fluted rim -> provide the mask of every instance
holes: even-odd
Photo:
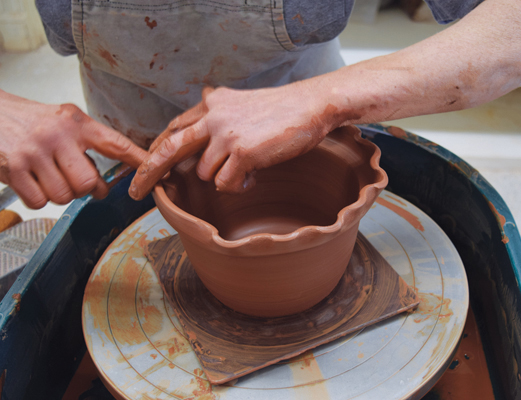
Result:
[[[382,190],[387,186],[388,180],[387,174],[379,165],[381,151],[375,144],[361,137],[361,131],[353,126],[338,128],[339,129],[350,131],[355,128],[357,132],[351,133],[354,139],[361,147],[372,149],[373,153],[370,158],[369,165],[377,174],[376,182],[364,186],[360,191],[357,201],[346,206],[339,211],[335,223],[327,226],[319,226],[311,225],[302,227],[288,234],[257,233],[237,240],[228,240],[221,237],[216,227],[209,223],[184,211],[168,198],[162,184],[158,183],[154,189],[154,198],[160,210],[164,206],[173,210],[178,217],[191,224],[195,224],[199,227],[198,232],[202,230],[208,233],[213,243],[218,247],[224,249],[236,249],[242,247],[253,249],[260,247],[266,249],[270,252],[276,252],[277,244],[283,244],[294,241],[296,245],[305,243],[311,248],[330,239],[332,235],[338,234],[352,227],[354,223],[358,223],[374,202]],[[310,238],[314,238],[322,236],[324,240],[318,240],[314,243],[310,244]],[[202,237],[198,237],[194,240],[201,241]]]

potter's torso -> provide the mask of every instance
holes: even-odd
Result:
[[[202,87],[206,85],[231,87],[240,89],[276,86],[335,70],[343,64],[338,52],[338,41],[332,40],[343,29],[352,10],[354,0],[331,0],[316,2],[309,0],[201,0],[196,3],[176,0],[126,0],[122,1],[88,0],[36,0],[50,43],[62,54],[78,54],[81,61],[81,75],[89,113],[92,117],[121,131],[143,147],[147,147],[174,117],[199,101]],[[429,0],[428,3],[437,19],[443,22],[462,17],[482,0]]]
[[[206,86],[224,86],[241,89],[277,86],[332,71],[343,65],[336,40],[323,43],[298,46],[289,37],[284,21],[282,1],[258,0],[242,0],[178,2],[130,0],[119,2],[85,0],[80,2],[74,1],[72,6],[73,32],[81,63],[81,75],[89,112],[94,118],[115,128],[128,136],[143,147],[147,147],[172,118],[200,101],[202,88]]]

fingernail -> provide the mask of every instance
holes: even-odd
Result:
[[[134,198],[135,197],[137,197],[137,188],[135,184],[132,184],[129,188],[129,195]]]

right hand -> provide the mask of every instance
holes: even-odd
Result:
[[[19,196],[28,207],[35,209],[42,208],[49,201],[59,204],[66,204],[72,200],[90,194],[97,198],[104,198],[108,193],[109,189],[90,158],[84,153],[88,149],[93,149],[104,156],[122,161],[136,169],[149,154],[123,135],[92,119],[73,104],[49,105],[25,99],[0,91],[0,181],[10,186]]]

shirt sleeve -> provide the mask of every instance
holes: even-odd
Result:
[[[73,55],[78,53],[73,37],[72,28],[71,0],[36,0],[35,2],[41,18],[48,41],[50,45],[58,54],[65,55]]]
[[[287,32],[292,42],[297,46],[326,42],[333,39],[339,35],[345,27],[354,5],[354,0],[329,0],[325,1],[307,0],[283,0],[284,20]]]
[[[437,22],[441,24],[446,24],[462,18],[480,4],[484,0],[425,0]]]

